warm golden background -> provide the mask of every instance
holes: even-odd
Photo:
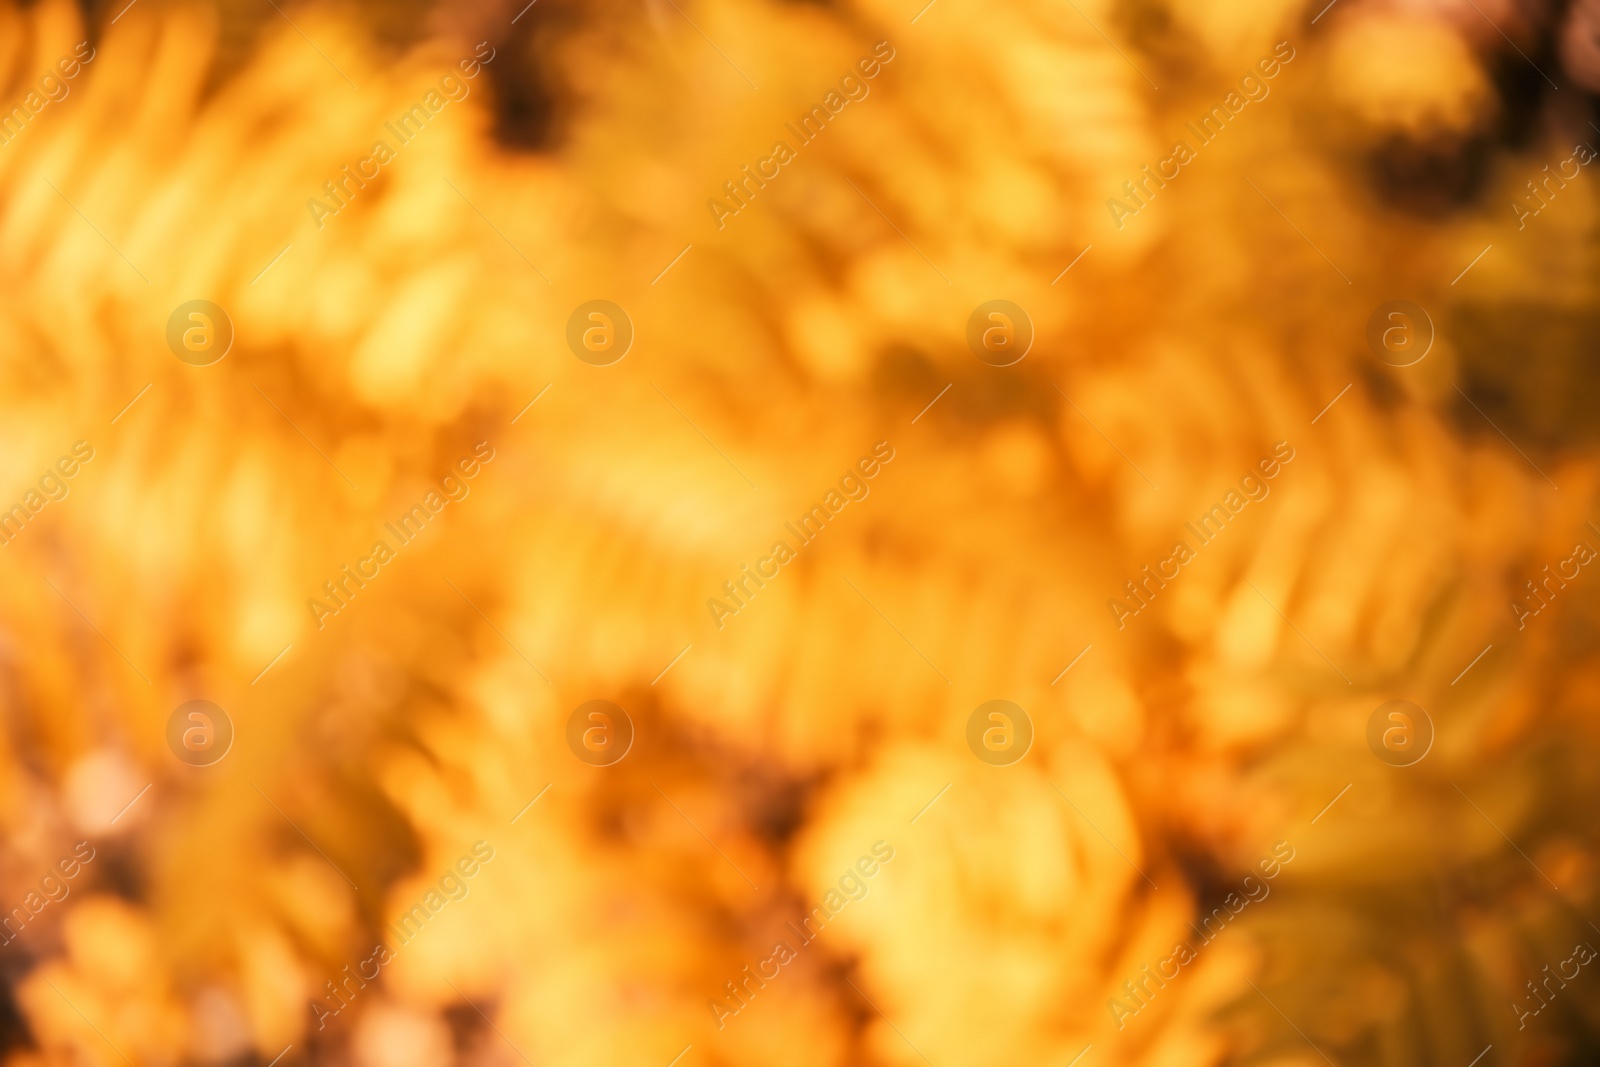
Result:
[[[47,0],[0,9],[0,69],[8,111],[83,40],[95,56],[0,152],[0,507],[10,508],[80,439],[94,455],[0,552],[0,906],[28,918],[42,878],[84,841],[95,857],[0,950],[0,1035],[7,1067],[197,1064],[554,1067],[1147,1065],[1585,1064],[1600,1057],[1600,974],[1548,982],[1580,942],[1600,946],[1595,576],[1586,568],[1519,630],[1511,603],[1581,541],[1597,547],[1596,173],[1546,185],[1543,210],[1527,185],[1599,138],[1600,4],[1530,0],[561,0],[378,4]],[[720,631],[705,605],[878,440],[896,456],[820,538]],[[870,89],[720,231],[705,203],[882,40],[895,52]],[[319,631],[306,603],[481,440],[495,451],[469,489]],[[1122,631],[1105,604],[1281,440],[1295,460]],[[494,61],[321,230],[305,203],[481,41]],[[869,888],[721,1028],[709,1007],[879,839],[895,850]],[[1296,57],[1120,231],[1106,205],[1283,40]],[[312,1008],[477,841],[494,857],[335,1017]],[[1137,1016],[1110,1007],[1281,843],[1295,857]],[[612,768],[583,765],[565,744],[566,717],[587,699],[615,700],[637,725],[635,747]],[[968,314],[997,297],[1023,306],[1038,330],[1026,360],[1000,370],[967,350]],[[1038,736],[1021,763],[992,768],[966,749],[967,716],[996,697],[1025,707]],[[625,360],[599,369],[567,350],[567,316],[596,297],[627,308],[638,335]],[[1365,342],[1372,310],[1401,297],[1426,307],[1439,336],[1420,364],[1390,367]],[[1421,705],[1438,731],[1426,759],[1397,769],[1367,749],[1367,717],[1391,698]],[[220,304],[238,335],[222,362],[191,367],[167,349],[168,316],[192,298]],[[167,746],[168,716],[194,698],[223,707],[238,736],[214,767],[188,767]]]

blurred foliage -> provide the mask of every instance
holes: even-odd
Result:
[[[100,850],[73,888],[0,949],[0,1035],[8,1067],[78,1064],[868,1064],[1442,1064],[1590,1063],[1600,1045],[1600,981],[1587,968],[1519,1031],[1527,985],[1585,941],[1597,945],[1597,611],[1587,568],[1520,630],[1509,603],[1596,530],[1593,354],[1596,194],[1587,168],[1520,230],[1511,202],[1594,129],[1591,5],[1512,0],[966,3],[627,0],[313,5],[43,2],[0,9],[0,83],[12,104],[85,37],[97,55],[0,153],[0,503],[19,500],[77,439],[97,457],[0,551],[0,906],[14,908],[80,839]],[[879,440],[896,460],[723,629],[704,607]],[[1123,630],[1104,606],[1281,440],[1296,459]],[[307,604],[480,441],[497,453],[452,505],[320,627]],[[723,228],[705,205],[881,40],[896,57]],[[305,206],[481,41],[496,58],[331,219]],[[1295,58],[1120,229],[1106,206],[1284,40]],[[1219,906],[1280,840],[1297,854],[1256,902],[1120,1026],[1109,1005]],[[722,1028],[712,1008],[881,839],[895,859]],[[1038,335],[1025,361],[997,370],[966,350],[966,316],[997,296],[1028,308]],[[965,751],[967,715],[995,697],[1029,709],[1037,739],[1023,762],[990,768]],[[638,333],[626,360],[596,369],[565,350],[567,315],[595,297],[625,306]],[[564,747],[567,715],[596,697],[628,709],[638,738],[615,767],[587,767]],[[171,309],[199,297],[226,308],[238,337],[220,364],[192,368],[164,347]],[[191,768],[166,749],[167,716],[195,697],[227,709],[238,739],[216,767]],[[1372,309],[1401,297],[1428,308],[1438,337],[1415,367],[1379,363],[1364,341]],[[1396,769],[1367,750],[1367,717],[1395,697],[1421,704],[1438,731],[1423,762]],[[495,857],[403,947],[392,928],[476,841]],[[381,942],[395,951],[376,979],[349,977]]]

